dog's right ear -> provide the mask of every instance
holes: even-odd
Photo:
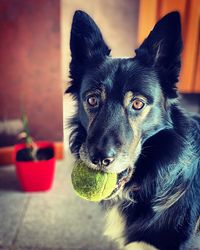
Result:
[[[96,65],[100,62],[107,56],[110,54],[110,50],[104,41],[101,32],[96,24],[89,15],[84,12],[79,10],[80,11],[76,11],[73,17],[71,32],[70,43],[71,56],[70,71],[70,76],[72,80],[72,85],[67,89],[67,93],[73,93],[77,91],[77,87],[79,87],[75,85],[80,85],[80,81],[87,67],[92,65]]]
[[[181,34],[181,23],[180,14],[176,11],[168,14],[158,21],[149,35],[135,52],[136,52],[136,58],[144,65],[154,67],[158,73],[160,77],[161,81],[161,85],[167,97],[172,98],[177,98],[176,84],[178,81],[179,74],[181,66],[182,37]]]

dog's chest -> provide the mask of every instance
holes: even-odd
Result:
[[[125,241],[124,237],[125,227],[125,221],[117,206],[115,206],[108,211],[107,210],[106,217],[106,225],[104,235],[108,237],[108,238],[117,242],[120,248],[124,246]]]

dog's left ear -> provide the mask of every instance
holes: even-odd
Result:
[[[182,48],[181,27],[180,16],[178,12],[171,12],[165,16],[158,22],[139,48],[135,51],[136,53],[136,58],[143,64],[147,66],[154,66],[160,77],[161,85],[167,97],[172,98],[177,97],[176,88],[176,83],[178,80],[181,64],[181,60],[180,56],[181,54]]]
[[[72,24],[70,42],[71,57],[70,70],[70,76],[72,80],[72,84],[66,92],[69,93],[69,92],[73,94],[77,92],[76,90],[80,87],[80,82],[83,75],[86,70],[93,67],[99,63],[104,60],[104,58],[110,54],[110,50],[106,44],[101,33],[99,28],[90,16],[86,13],[79,10],[74,13]]]
[[[102,35],[98,27],[91,17],[86,13],[82,11],[79,10],[74,13],[72,24],[70,42],[70,47],[72,59],[77,59],[80,63],[84,63],[94,59],[102,58],[109,54],[110,50],[103,39]]]

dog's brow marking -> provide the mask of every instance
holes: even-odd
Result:
[[[124,107],[127,107],[129,104],[131,99],[133,99],[134,95],[135,94],[131,91],[129,91],[125,94],[124,99]]]
[[[122,216],[119,211],[117,206],[115,206],[109,211],[108,212],[106,218],[106,226],[104,234],[106,236],[112,240],[115,240],[118,244],[120,248],[123,248],[125,243],[124,236],[125,222]]]

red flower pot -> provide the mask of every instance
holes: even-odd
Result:
[[[16,167],[16,172],[20,183],[22,188],[25,192],[36,192],[49,190],[52,186],[54,177],[55,167],[55,151],[54,144],[49,142],[39,142],[35,143],[37,144],[39,148],[52,148],[54,153],[53,157],[47,160],[33,161],[18,161],[16,160],[16,156],[18,151],[23,149],[27,147],[26,146],[25,144],[19,144],[15,145],[14,152],[14,159]]]

